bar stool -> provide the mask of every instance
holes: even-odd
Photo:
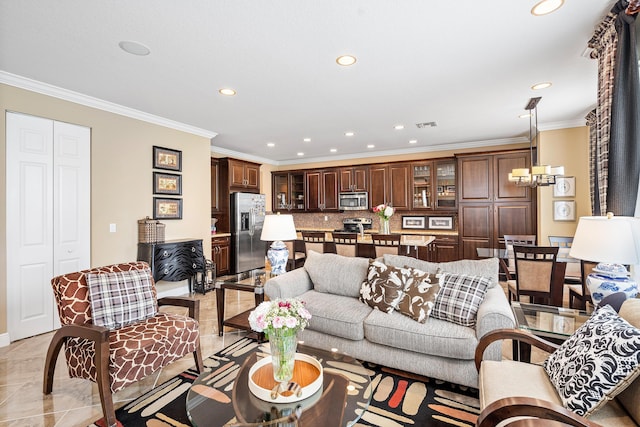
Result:
[[[335,245],[336,253],[343,256],[355,257],[356,255],[357,233],[339,232],[331,232],[332,238]]]
[[[372,238],[375,249],[376,257],[380,257],[386,254],[392,254],[397,255],[399,252],[400,242],[401,238],[401,234],[371,234]]]
[[[305,255],[309,249],[319,253],[325,253],[325,245],[326,239],[325,232],[321,231],[303,231],[301,232],[304,243],[305,249]]]

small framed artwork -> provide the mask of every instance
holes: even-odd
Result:
[[[456,189],[455,185],[447,185],[445,188],[446,192],[449,193],[455,193]]]
[[[157,172],[153,172],[153,190],[154,194],[178,195],[182,195],[182,176],[177,174],[173,174]]]
[[[182,199],[160,198],[154,198],[153,217],[155,219],[182,219]]]
[[[444,191],[444,186],[437,186],[437,190],[438,194],[442,194]]]
[[[181,171],[182,155],[182,151],[155,146],[153,146],[153,168],[177,171]]]
[[[576,221],[575,201],[557,200],[553,202],[553,219],[556,221]]]
[[[575,185],[575,177],[557,177],[555,186],[554,184],[554,188],[553,197],[575,197],[576,192]]]
[[[425,216],[402,216],[402,229],[425,229],[426,221]]]
[[[428,229],[444,229],[449,230],[453,229],[453,217],[433,216],[435,217],[428,217]]]

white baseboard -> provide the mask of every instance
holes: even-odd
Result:
[[[10,343],[10,338],[8,333],[2,333],[4,334],[0,334],[0,348],[8,346]]]

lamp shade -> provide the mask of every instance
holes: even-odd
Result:
[[[638,264],[638,258],[631,221],[634,218],[624,217],[580,217],[570,252],[571,257],[594,262],[605,263],[632,264]]]
[[[275,215],[267,215],[266,214],[260,239],[264,241],[273,241],[296,240],[297,236],[295,227],[292,215],[283,215],[277,214]]]

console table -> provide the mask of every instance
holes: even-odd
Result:
[[[204,260],[202,245],[202,239],[182,239],[162,242],[150,243],[138,243],[138,253],[137,260],[146,262],[150,265],[153,277],[156,282],[161,280],[170,281],[176,281],[189,280],[189,291],[193,293],[193,278],[196,273],[203,271],[205,259]]]

